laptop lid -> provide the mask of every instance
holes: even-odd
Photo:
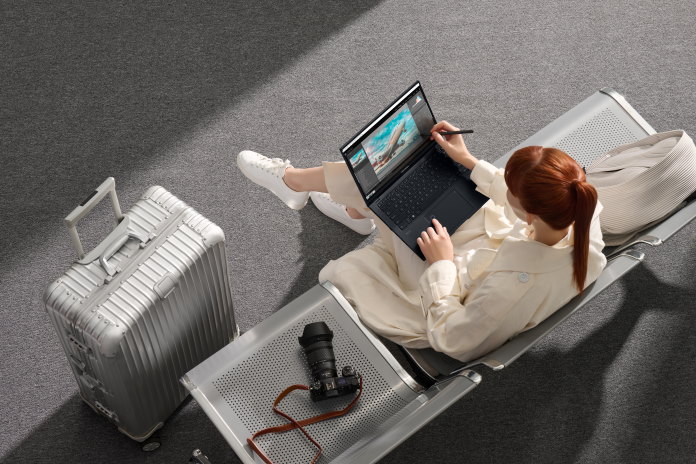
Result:
[[[427,152],[426,148],[434,143],[429,139],[431,128],[436,122],[422,88],[421,84],[417,81],[389,105],[340,149],[347,164],[365,201],[368,205],[396,180],[401,174],[421,156]]]

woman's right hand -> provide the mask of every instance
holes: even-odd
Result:
[[[435,140],[455,162],[461,164],[471,171],[478,160],[470,153],[464,142],[463,136],[459,134],[443,136],[438,132],[445,131],[456,131],[460,129],[445,121],[440,121],[431,128],[431,139]]]

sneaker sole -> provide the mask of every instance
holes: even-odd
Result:
[[[359,230],[355,228],[343,221],[343,218],[339,218],[334,216],[319,206],[317,201],[310,195],[312,199],[313,204],[325,215],[330,218],[340,223],[349,228],[355,232],[364,235],[369,235],[375,230],[376,226],[371,219],[371,227],[369,231],[366,231],[361,229]]]

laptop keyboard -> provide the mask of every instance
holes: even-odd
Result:
[[[396,225],[402,230],[409,226],[427,206],[452,185],[460,176],[457,166],[438,145],[435,151],[426,157],[425,161],[412,171],[397,187],[392,190],[379,202],[379,206]],[[463,171],[469,171],[462,167]]]

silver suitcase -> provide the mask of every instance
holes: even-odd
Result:
[[[62,277],[50,284],[43,297],[46,309],[61,341],[85,402],[116,425],[119,430],[134,440],[143,441],[158,429],[189,393],[179,382],[180,377],[228,343],[239,334],[234,318],[223,234],[221,229],[161,187],[151,187],[128,212],[122,214],[116,194],[114,178],[109,178],[64,220],[79,258]],[[85,255],[75,225],[109,193],[118,225],[101,244]]]

